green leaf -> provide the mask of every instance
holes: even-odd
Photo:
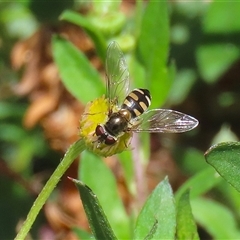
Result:
[[[233,187],[225,181],[222,181],[220,185],[219,183],[216,187],[216,191],[213,192],[217,192],[218,199],[224,199],[224,204],[228,206],[229,206],[230,209],[232,209],[232,211],[236,212],[239,217],[240,201],[239,192]]]
[[[84,103],[86,103],[100,96],[104,93],[104,86],[102,82],[99,74],[92,66],[89,61],[84,54],[69,42],[66,40],[57,36],[54,36],[52,42],[53,51],[54,59],[57,65],[63,82],[66,87],[76,98],[80,100]]]
[[[169,94],[169,96],[168,100],[171,104],[176,105],[181,103],[185,100],[189,93],[191,89],[197,78],[197,76],[194,70],[190,69],[184,69],[180,71],[177,73],[176,78],[173,82],[173,85]]]
[[[203,20],[203,28],[205,32],[210,33],[223,33],[225,34],[239,32],[240,30],[240,21],[236,21],[236,19],[238,19],[240,15],[240,6],[239,1],[221,1],[223,2],[216,1],[212,1],[208,10]]]
[[[218,173],[229,183],[240,192],[240,182],[239,178],[240,172],[240,143],[238,142],[224,142],[226,143],[222,143],[212,146],[205,154],[206,161],[215,168]]]
[[[151,93],[153,97],[152,104],[153,108],[157,107],[165,101],[167,95],[171,85],[171,78],[169,75],[168,69],[166,65],[167,64],[169,45],[169,23],[168,8],[167,1],[157,1],[151,0],[146,7],[143,17],[140,35],[139,37],[138,52],[140,59],[146,69],[146,80],[147,86]]]
[[[181,240],[188,239],[199,239],[198,233],[197,231],[197,227],[193,218],[193,216],[189,200],[189,190],[188,190],[182,194],[178,202],[177,207],[177,224],[176,239],[183,239]]]
[[[83,206],[93,233],[96,239],[117,239],[114,233],[111,228],[111,227],[103,210],[99,202],[97,197],[89,187],[82,182],[75,179],[71,179],[76,185],[79,191]]]
[[[63,12],[63,13],[60,17],[61,20],[65,20],[75,24],[83,28],[93,41],[96,47],[96,51],[103,61],[105,60],[106,50],[107,48],[105,39],[103,35],[87,18],[79,13],[76,13],[72,11],[68,10],[67,10]]]
[[[239,48],[238,47],[234,45],[229,43],[224,43],[226,44],[215,44],[203,45],[198,48],[196,54],[198,65],[201,75],[206,82],[208,83],[212,83],[216,82],[221,75],[226,72],[233,63],[239,58],[240,54]]]
[[[145,84],[145,74],[146,74],[145,70],[142,65],[141,65],[139,61],[134,54],[131,54],[128,63],[129,63],[128,67],[129,66],[130,77],[132,81],[131,85],[132,83],[133,88],[138,87],[142,87],[142,88],[146,87]]]
[[[212,235],[213,239],[240,239],[240,233],[237,227],[237,221],[234,219],[233,214],[230,210],[223,205],[212,200],[209,200],[201,198],[196,198],[198,199],[191,200],[192,211],[194,216],[196,220],[208,233]]]
[[[171,187],[167,179],[165,179],[158,185],[147,200],[140,213],[138,217],[135,229],[134,235],[134,239],[174,239],[176,226],[176,214],[175,209],[174,200]]]
[[[176,199],[179,199],[184,193],[187,189],[191,189],[191,198],[194,198],[205,193],[211,189],[221,181],[222,179],[216,172],[215,170],[209,167],[208,168],[203,170],[186,181],[178,190],[175,195]]]
[[[112,173],[108,167],[104,164],[101,158],[87,151],[82,154],[81,160],[80,169],[79,177],[80,175],[81,180],[85,182],[88,186],[92,188],[94,192],[98,197],[102,207],[103,208],[110,223],[115,233],[119,239],[130,239],[130,223],[122,202],[118,193],[116,181]]]

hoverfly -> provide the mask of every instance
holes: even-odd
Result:
[[[108,121],[104,124],[98,124],[95,131],[99,144],[104,143],[107,145],[112,145],[116,143],[119,137],[126,132],[145,132],[156,133],[160,132],[165,133],[179,133],[188,131],[194,128],[198,125],[198,120],[188,115],[177,111],[166,109],[159,109],[147,110],[151,103],[151,96],[149,90],[145,89],[135,89],[129,93],[129,73],[125,59],[121,50],[117,43],[113,41],[110,44],[107,50],[106,63],[106,96],[108,99]],[[113,104],[118,106],[118,111],[113,111],[112,108]]]

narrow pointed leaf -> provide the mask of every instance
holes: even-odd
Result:
[[[226,143],[222,143],[212,146],[205,154],[206,161],[215,168],[218,173],[239,192],[240,192],[240,183],[239,179],[240,173],[240,142],[224,142]]]
[[[134,239],[175,239],[176,220],[176,216],[174,200],[172,190],[170,185],[167,179],[165,179],[157,186],[146,202],[138,217],[135,229],[134,235]]]
[[[92,191],[89,187],[82,182],[75,179],[71,179],[76,185],[79,191],[80,195],[84,208],[86,214],[93,233],[96,239],[117,239],[114,233],[111,228],[111,227],[103,210],[99,202],[97,197]]]
[[[198,240],[199,238],[197,230],[197,227],[195,222],[193,216],[189,200],[189,195],[190,193],[188,189],[187,191],[183,193],[178,202],[177,207],[177,230],[176,239],[186,240],[193,239]]]

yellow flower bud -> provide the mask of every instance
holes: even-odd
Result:
[[[120,109],[114,104],[112,102],[110,107],[108,100],[103,96],[87,104],[84,112],[80,121],[80,137],[84,139],[87,149],[101,156],[107,157],[121,152],[128,149],[129,144],[132,136],[132,132],[124,132],[117,137],[117,142],[112,145],[107,145],[103,142],[100,142],[95,132],[97,125],[102,124],[104,125],[108,120],[109,108],[114,112],[118,112]]]

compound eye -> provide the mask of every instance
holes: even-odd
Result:
[[[101,136],[105,134],[105,130],[103,126],[99,125],[98,124],[95,130],[95,132],[97,136]]]
[[[105,144],[108,145],[114,145],[112,144],[116,143],[116,138],[115,138],[111,136],[109,134],[105,140]]]

